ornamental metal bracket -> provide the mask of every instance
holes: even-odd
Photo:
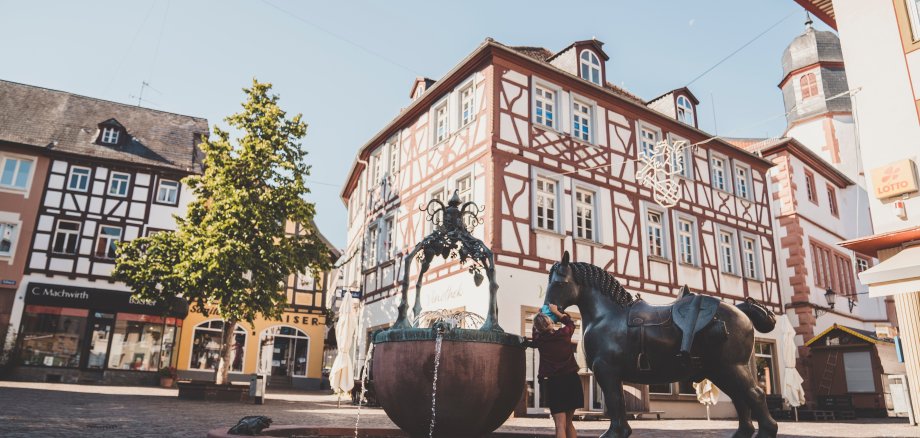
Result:
[[[498,324],[497,311],[497,295],[498,285],[495,279],[494,254],[483,242],[472,235],[472,230],[483,221],[479,216],[485,210],[472,202],[462,202],[459,196],[459,191],[455,191],[446,205],[438,199],[430,200],[427,205],[418,207],[427,215],[427,220],[434,225],[433,230],[404,257],[401,294],[398,317],[393,328],[411,328],[408,316],[408,297],[409,279],[412,259],[418,259],[420,267],[416,284],[416,297],[412,312],[417,316],[422,313],[421,292],[424,276],[435,256],[440,256],[446,259],[458,258],[473,276],[477,287],[484,281],[483,270],[489,282],[489,304],[487,316],[480,330],[504,332]]]

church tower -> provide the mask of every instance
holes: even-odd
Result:
[[[793,137],[864,188],[865,184],[857,148],[856,133],[851,98],[847,91],[848,87],[839,38],[832,32],[814,30],[812,22],[808,17],[804,33],[795,38],[784,51],[782,58],[783,78],[779,85],[783,94],[787,120],[786,137]]]

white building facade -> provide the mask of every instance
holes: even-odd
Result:
[[[773,164],[696,129],[696,98],[686,89],[675,90],[648,103],[606,82],[603,44],[595,40],[577,42],[556,53],[536,47],[510,47],[488,40],[439,81],[417,80],[412,92],[415,101],[361,149],[342,194],[350,215],[344,285],[362,290],[365,309],[362,325],[367,334],[395,321],[401,256],[411,249],[430,229],[419,206],[457,190],[462,198],[484,205],[483,224],[474,232],[495,252],[500,325],[508,332],[529,336],[531,318],[542,302],[549,268],[568,250],[575,261],[590,262],[611,272],[628,290],[655,304],[672,301],[681,285],[734,303],[752,297],[779,313],[783,310],[766,170]],[[486,314],[488,287],[475,287],[467,271],[454,260],[432,264],[422,291],[423,309],[459,309]],[[651,191],[636,181],[639,154],[648,154],[659,141],[699,143],[674,157],[681,199],[672,209],[656,204]],[[705,416],[688,382],[636,388],[634,394],[670,416]],[[774,334],[757,334],[758,372],[767,392],[778,393],[781,364]],[[535,374],[537,357],[529,352],[527,412],[542,412],[544,404]],[[601,395],[588,384],[589,409],[602,410]],[[717,408],[717,415],[734,415],[729,402]]]

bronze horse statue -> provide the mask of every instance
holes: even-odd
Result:
[[[657,384],[686,380],[699,381],[707,378],[730,397],[737,411],[739,427],[732,437],[750,438],[755,431],[751,418],[756,418],[759,428],[757,437],[777,437],[777,424],[769,413],[763,390],[757,385],[750,366],[753,350],[755,326],[759,332],[771,332],[776,322],[771,312],[752,300],[733,306],[711,297],[692,294],[685,288],[681,297],[673,305],[653,306],[633,297],[605,270],[594,265],[569,261],[569,255],[566,251],[561,262],[555,263],[550,272],[545,304],[555,304],[561,309],[577,304],[583,323],[583,342],[587,362],[603,392],[611,425],[601,437],[626,438],[632,431],[626,420],[622,382]],[[690,357],[680,361],[683,343]]]

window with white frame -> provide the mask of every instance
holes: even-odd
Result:
[[[366,252],[366,267],[371,267],[377,265],[378,255],[378,242],[379,236],[377,224],[371,224],[368,229],[366,239],[367,239],[366,244],[367,251]]]
[[[104,225],[100,226],[96,244],[95,256],[99,258],[110,259],[114,259],[116,255],[116,245],[122,238],[122,228],[114,226],[108,226]]]
[[[89,168],[75,166],[71,168],[68,183],[68,189],[76,191],[87,191],[89,187],[89,179],[91,171]]]
[[[557,213],[557,181],[539,176],[536,180],[536,189],[535,193],[536,203],[536,227],[545,230],[556,231]]]
[[[473,201],[473,192],[472,187],[473,179],[471,173],[467,173],[455,179],[455,182],[454,186],[456,190],[461,201],[461,206],[463,202],[464,203]]]
[[[697,258],[695,248],[695,222],[688,218],[680,216],[677,220],[677,242],[680,262],[685,264],[696,265]]]
[[[0,223],[0,256],[8,257],[12,256],[15,249],[16,241],[18,237],[18,232],[19,226],[15,223]]]
[[[861,257],[857,257],[856,260],[856,268],[858,273],[860,273],[866,270],[870,267],[870,263],[869,260]]]
[[[592,142],[592,137],[593,133],[591,120],[593,119],[592,114],[592,107],[584,103],[574,99],[573,104],[573,130],[572,135],[577,139],[587,142]]]
[[[598,56],[592,50],[583,50],[580,55],[580,68],[581,78],[589,81],[597,85],[601,85],[601,68]]]
[[[721,271],[725,273],[736,274],[737,270],[735,252],[736,254],[734,234],[731,231],[719,230],[719,250],[721,266]]]
[[[920,0],[908,0],[906,1],[908,8],[908,13],[910,20],[910,24],[912,35],[913,40],[916,41],[920,40]]]
[[[449,134],[448,118],[448,109],[447,102],[446,100],[434,109],[435,130],[435,143],[439,143],[447,139]]]
[[[745,277],[751,279],[760,279],[760,270],[758,252],[758,244],[754,237],[743,236],[742,239],[742,252],[743,266]]]
[[[399,143],[396,137],[394,136],[387,142],[388,146],[388,153],[389,163],[388,172],[391,176],[396,174],[398,172],[400,163],[400,158]]]
[[[556,92],[546,87],[538,85],[535,88],[535,110],[534,119],[536,123],[552,128],[556,128]]]
[[[33,160],[22,158],[6,156],[2,158],[2,167],[0,167],[0,186],[13,189],[21,190],[25,190],[28,186],[30,174],[33,164]]]
[[[108,144],[114,144],[118,143],[119,133],[118,129],[111,127],[104,127],[102,133],[102,142]]]
[[[692,178],[691,146],[687,145],[675,151],[672,157],[672,171],[677,172],[677,175],[689,178]],[[686,144],[685,140],[676,137],[669,140],[675,145],[682,142]]]
[[[371,154],[370,166],[371,168],[370,178],[371,176],[370,186],[377,187],[381,181],[386,163],[383,156],[383,148],[379,148]]]
[[[666,258],[666,247],[667,231],[665,223],[665,216],[664,212],[650,209],[646,212],[647,243],[649,255],[664,258]]]
[[[436,200],[445,203],[446,201],[446,187],[442,186],[435,189],[430,193],[429,198],[431,200]]]
[[[750,169],[737,163],[735,165],[735,185],[736,195],[742,198],[749,199],[750,197]]]
[[[383,226],[384,230],[383,253],[383,261],[390,259],[391,257],[395,255],[395,228],[393,215],[385,218]]]
[[[158,203],[170,204],[175,205],[178,200],[179,182],[165,179],[159,179],[158,184],[156,199]]]
[[[471,84],[461,90],[459,94],[460,106],[459,110],[460,110],[459,118],[461,127],[466,125],[472,121],[474,117],[474,103],[475,89],[473,84]]]
[[[727,190],[726,173],[726,161],[724,158],[717,156],[712,156],[710,161],[712,184],[714,188],[725,191]]]
[[[52,248],[52,252],[58,254],[76,254],[78,249],[79,241],[79,234],[81,226],[80,222],[66,221],[59,221],[56,228]]]
[[[576,188],[575,193],[575,237],[588,240],[596,240],[595,225],[595,192],[581,188]]]
[[[677,117],[678,121],[693,126],[694,124],[694,116],[692,104],[688,98],[682,95],[677,98],[676,102],[677,110]]]
[[[640,154],[649,157],[653,156],[655,149],[660,137],[659,132],[656,130],[646,126],[640,126]]]
[[[127,196],[130,182],[130,174],[116,172],[112,172],[110,177],[108,194],[112,196],[123,197]]]

